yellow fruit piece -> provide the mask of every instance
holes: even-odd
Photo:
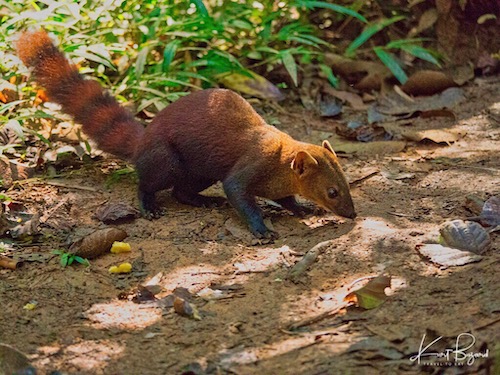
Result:
[[[34,310],[36,308],[37,304],[38,303],[28,303],[22,307],[24,308],[22,309],[29,310]]]
[[[132,268],[132,265],[130,263],[126,262],[127,263],[123,263],[118,266],[118,269],[120,273],[127,273],[131,272]]]
[[[112,266],[109,268],[109,272],[112,273],[127,273],[131,272],[132,268],[132,266],[130,263],[126,262],[127,263],[123,263],[118,266]]]
[[[112,244],[111,251],[110,249],[111,253],[118,253],[129,252],[131,251],[131,247],[129,243],[116,241]]]

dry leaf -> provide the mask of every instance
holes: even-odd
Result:
[[[500,225],[500,196],[493,196],[485,202],[480,215],[481,219],[481,222],[490,226],[496,226]]]
[[[441,92],[449,88],[459,86],[449,76],[442,72],[439,71],[424,70],[416,72],[409,77],[405,84],[400,87],[406,93],[413,96],[426,95],[433,95]]]
[[[173,302],[174,311],[178,314],[182,316],[184,316],[197,320],[201,320],[201,317],[196,307],[187,301],[182,298],[176,296]]]
[[[405,95],[400,95],[395,90],[380,98],[377,103],[370,106],[368,110],[368,119],[369,123],[386,123],[390,121],[394,121],[411,117],[416,113],[427,112],[437,110],[441,110],[446,108],[450,109],[462,103],[465,99],[464,93],[462,89],[455,87],[451,87],[438,94],[431,96],[415,98],[410,98]]]
[[[387,299],[387,295],[385,293],[385,288],[390,288],[391,284],[391,277],[387,276],[378,276],[370,281],[363,287],[359,289],[348,294],[345,298],[345,300],[350,301],[355,301],[359,307],[366,309],[372,309],[377,307],[383,303]]]
[[[358,90],[371,92],[371,91],[380,89],[384,80],[392,76],[392,73],[382,64],[369,61],[352,60],[336,54],[328,53],[325,56],[325,63],[330,66],[333,72],[341,76]],[[361,79],[358,77],[364,77]]]
[[[467,132],[453,129],[432,129],[424,130],[404,129],[400,134],[406,139],[418,142],[427,139],[432,141],[436,143],[444,143],[448,144],[453,143],[464,137]]]
[[[459,266],[474,262],[479,262],[483,257],[474,253],[451,248],[443,246],[439,244],[421,244],[416,247],[419,253],[425,257],[427,257],[432,262],[446,267]]]
[[[250,76],[235,72],[223,73],[215,76],[215,79],[226,87],[234,90],[243,93],[263,99],[279,101],[285,98],[278,88],[266,79],[256,73],[247,70]]]
[[[330,86],[327,86],[322,89],[332,96],[336,97],[344,102],[348,102],[353,109],[358,110],[366,110],[368,106],[364,103],[362,98],[357,94],[351,92],[345,91],[336,90]]]
[[[94,216],[99,220],[107,224],[114,222],[120,222],[135,219],[139,214],[138,210],[131,206],[121,203],[114,203],[110,204],[107,204],[98,208]]]
[[[482,254],[487,250],[491,243],[489,235],[486,231],[480,224],[470,221],[455,220],[444,223],[440,229],[441,238],[444,245],[454,248],[475,253],[476,254]]]
[[[397,153],[403,151],[407,143],[403,141],[385,141],[363,142],[353,142],[341,141],[335,143],[335,151],[338,153],[344,153],[362,155],[383,155],[393,153]]]

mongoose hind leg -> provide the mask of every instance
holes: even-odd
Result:
[[[136,167],[139,179],[139,186],[138,195],[140,203],[140,209],[143,216],[147,218],[156,218],[163,214],[162,210],[156,205],[156,200],[155,196],[158,191],[170,188],[176,184],[183,174],[179,158],[177,154],[164,144],[160,144],[139,155],[136,161]]]

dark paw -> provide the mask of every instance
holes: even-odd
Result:
[[[252,231],[252,232],[258,242],[263,244],[268,243],[272,243],[274,240],[279,238],[279,234],[275,231],[270,230],[266,228],[266,230],[264,231],[256,231],[258,230]]]
[[[151,210],[141,209],[141,216],[146,219],[149,220],[158,219],[166,213],[166,210],[162,208],[156,208]]]

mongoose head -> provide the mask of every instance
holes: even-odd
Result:
[[[341,216],[349,218],[355,218],[356,214],[348,183],[343,172],[336,155],[328,141],[323,141],[322,147],[312,145],[303,150],[298,152],[291,164],[292,170],[296,173],[300,192],[302,196],[312,201],[320,206]]]

